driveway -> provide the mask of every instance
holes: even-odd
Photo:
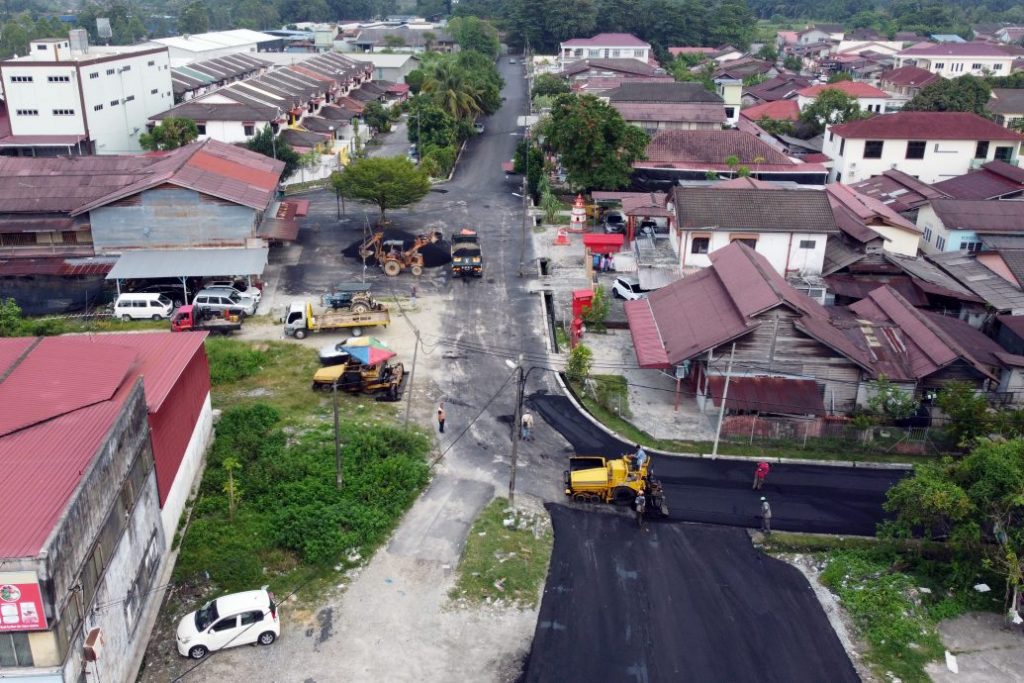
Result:
[[[687,681],[734,683],[855,682],[860,679],[803,575],[795,568],[757,552],[745,531],[686,524],[650,524],[647,531],[639,531],[629,516],[597,513],[550,505],[556,540],[532,649],[522,681],[558,680],[567,683],[601,681],[648,683]]]

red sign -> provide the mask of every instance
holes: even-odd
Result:
[[[16,584],[0,584],[0,632],[11,631],[46,630],[47,624],[42,603],[41,593],[38,583]]]

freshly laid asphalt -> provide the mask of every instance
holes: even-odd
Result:
[[[745,531],[687,524],[653,523],[641,532],[627,514],[610,514],[550,505],[556,540],[531,652],[521,677],[522,681],[559,681],[563,683],[697,681],[704,683],[857,681],[857,674],[803,575],[795,568],[756,551]]]
[[[720,459],[659,456],[653,451],[652,468],[656,477],[664,483],[671,520],[745,527],[760,527],[760,496],[767,497],[772,507],[773,529],[816,533],[874,535],[877,523],[885,518],[882,506],[886,491],[907,472],[899,470],[827,466],[803,464],[774,464],[761,492],[751,490],[754,462]],[[618,440],[599,429],[576,409],[567,397],[547,394],[533,394],[529,400],[537,413],[566,439],[577,453],[617,457],[634,450],[634,445]]]

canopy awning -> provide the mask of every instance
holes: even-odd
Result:
[[[149,250],[129,251],[122,254],[106,278],[110,280],[123,279],[261,275],[267,264],[269,249],[264,247],[250,249],[244,248],[161,250]]]
[[[624,235],[620,234],[588,233],[583,236],[583,242],[584,246],[597,253],[607,253],[621,250],[625,239]]]
[[[727,410],[794,415],[825,415],[822,395],[818,385],[814,380],[804,380],[762,376],[752,377],[743,376],[730,378],[726,403]],[[719,375],[710,376],[710,393],[715,405],[720,406],[726,377]]]
[[[671,367],[658,327],[649,303],[646,299],[627,301],[624,306],[639,367],[647,369],[662,369]]]

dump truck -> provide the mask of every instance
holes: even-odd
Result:
[[[406,377],[404,366],[401,362],[393,361],[382,362],[374,365],[364,365],[355,361],[351,362],[323,367],[317,370],[313,378],[312,389],[328,391],[335,389],[350,393],[382,393],[384,399],[396,401],[401,397],[402,385]]]
[[[483,261],[482,252],[477,232],[466,228],[451,236],[451,272],[454,277],[462,277],[466,276],[483,277]]]
[[[308,333],[326,330],[346,330],[352,336],[360,336],[367,327],[387,327],[390,323],[389,311],[382,306],[379,310],[364,312],[328,309],[317,313],[310,302],[300,302],[291,304],[284,323],[285,334],[302,340]]]
[[[640,489],[644,490],[647,503],[646,509],[649,516],[668,516],[669,512],[661,482],[654,478],[649,458],[637,469],[634,455],[628,454],[619,458],[607,459],[600,456],[579,455],[570,457],[569,469],[564,471],[564,489],[566,496],[579,503],[608,503],[620,505],[632,505]]]
[[[213,335],[220,334],[227,335],[241,329],[243,322],[242,316],[224,311],[218,311],[194,305],[183,305],[176,309],[170,320],[170,327],[173,332],[196,331],[206,331]]]

